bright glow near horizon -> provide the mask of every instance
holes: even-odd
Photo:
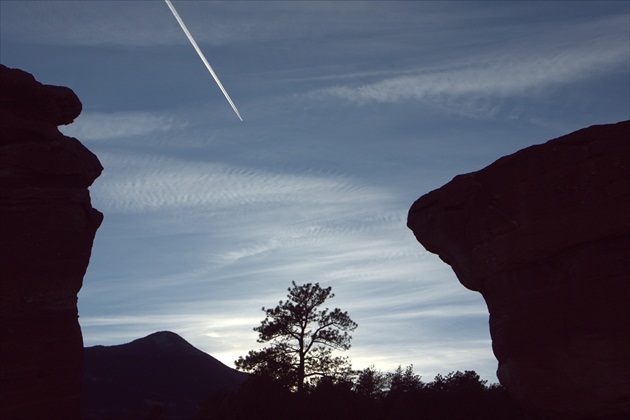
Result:
[[[105,213],[105,221],[97,233],[90,265],[78,300],[85,345],[125,343],[160,330],[171,330],[228,365],[257,346],[254,328],[264,317],[261,306],[271,307],[285,297],[292,280],[331,286],[336,296],[328,304],[346,310],[359,325],[348,355],[357,369],[371,365],[386,372],[411,363],[424,380],[456,370],[474,370],[491,382],[496,382],[485,304],[481,296],[462,287],[450,268],[420,246],[404,224],[412,201],[463,173],[478,170],[502,156],[593,124],[613,123],[629,118],[629,3],[600,1],[556,2],[176,2],[199,46],[211,54],[214,64],[247,116],[247,125],[236,121],[216,91],[162,2],[4,1],[0,3],[0,62],[32,73],[39,82],[72,87],[84,105],[80,118],[60,130],[81,140],[102,162],[106,170],[90,189],[94,207]]]

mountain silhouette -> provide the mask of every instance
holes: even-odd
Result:
[[[209,355],[197,349],[181,337],[173,332],[164,331],[155,333],[123,345],[86,347],[84,351],[83,396],[82,405],[82,419],[121,419],[144,418],[151,413],[161,418],[176,419],[193,417],[201,403],[214,393],[235,390],[248,378],[247,374],[228,367]]]

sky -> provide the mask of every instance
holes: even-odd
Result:
[[[83,102],[83,111],[73,124],[59,128],[64,134],[77,138],[100,158],[105,170],[90,188],[93,206],[104,213],[78,303],[85,346],[122,344],[157,331],[170,330],[231,367],[235,358],[261,346],[253,329],[265,318],[261,307],[275,307],[293,281],[331,286],[336,296],[327,303],[346,311],[359,325],[347,355],[357,370],[372,365],[385,372],[409,365],[428,382],[438,373],[473,370],[490,382],[497,382],[485,302],[480,294],[463,288],[450,268],[416,241],[406,224],[407,211],[416,199],[450,181],[456,175],[479,170],[501,157],[588,126],[627,120],[630,113],[630,6],[628,1],[490,2],[453,2],[195,1],[171,0],[244,118],[240,121],[209,74],[164,1],[0,1],[0,63],[32,73],[41,83],[71,87]]]

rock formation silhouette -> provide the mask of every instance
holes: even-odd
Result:
[[[548,419],[617,418],[630,413],[630,121],[590,127],[502,158],[480,171],[455,177],[451,182],[417,200],[409,211],[408,226],[421,244],[451,266],[464,286],[482,294],[488,306],[493,349],[499,363],[498,378],[514,399],[537,416]]]
[[[79,419],[83,350],[83,342],[77,314],[77,298],[90,257],[94,235],[103,218],[101,213],[92,208],[88,188],[103,169],[98,159],[76,139],[63,136],[56,127],[71,123],[81,112],[82,104],[70,88],[40,84],[30,73],[0,65],[0,329],[0,418],[5,419]]]

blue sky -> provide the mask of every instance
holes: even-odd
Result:
[[[274,307],[292,283],[318,282],[337,293],[330,306],[343,308],[359,324],[348,355],[357,369],[373,364],[384,371],[411,364],[426,381],[454,370],[473,370],[492,382],[497,381],[483,297],[462,287],[448,266],[422,248],[405,225],[408,208],[418,197],[443,185],[458,174],[479,170],[502,156],[593,124],[613,123],[629,118],[629,2],[492,2],[209,2],[172,1],[245,119],[239,121],[163,1],[1,1],[1,63],[33,73],[41,83],[70,86],[83,101],[83,114],[62,132],[80,139],[102,162],[106,170],[90,189],[94,206],[106,215],[96,236],[92,258],[79,299],[80,320],[86,345],[123,343],[159,330],[171,330],[228,365],[258,345],[253,330],[263,318],[262,306]]]

